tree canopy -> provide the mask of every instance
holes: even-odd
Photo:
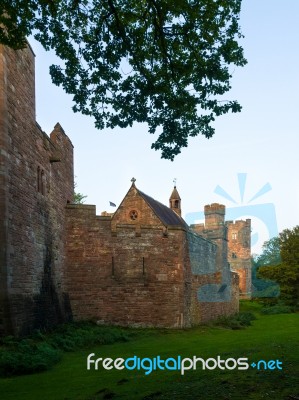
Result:
[[[264,243],[262,247],[262,252],[255,260],[258,266],[273,266],[277,265],[281,263],[281,255],[280,242],[280,238],[278,237],[274,237],[269,240],[265,242]]]
[[[230,112],[239,112],[242,108],[236,100],[224,100],[223,95],[231,89],[230,82],[234,66],[244,66],[246,61],[238,41],[242,36],[239,25],[241,0],[65,0],[0,0],[0,42],[15,49],[25,47],[27,35],[33,34],[46,50],[53,49],[62,61],[60,65],[51,65],[50,70],[52,81],[73,96],[74,103],[73,110],[94,117],[98,129],[132,126],[134,122],[147,122],[149,133],[159,135],[152,145],[153,149],[162,151],[162,158],[173,159],[188,143],[188,138],[202,134],[209,139],[214,133],[213,122],[217,116]]]
[[[258,273],[258,277],[275,281],[280,285],[281,299],[287,303],[299,307],[299,225],[292,229],[287,229],[281,232],[277,239],[276,237],[274,241],[276,249],[273,254],[277,254],[277,246],[279,245],[281,260],[278,264],[276,258],[276,263],[272,264],[271,263],[263,264],[267,265],[259,268]],[[275,261],[275,257],[268,260]]]
[[[259,274],[260,267],[269,266],[273,266],[277,265],[281,263],[280,246],[279,237],[274,237],[264,243],[262,249],[262,253],[259,255],[252,255],[252,275],[253,293],[253,297],[262,298],[277,298],[280,293],[280,289],[277,283],[272,281],[267,278],[262,278],[262,274]]]

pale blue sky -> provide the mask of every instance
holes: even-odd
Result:
[[[56,122],[60,123],[73,142],[75,153],[75,173],[79,191],[88,195],[86,203],[96,204],[98,215],[102,211],[114,211],[109,205],[109,201],[119,204],[130,186],[133,175],[138,188],[167,205],[173,184],[173,179],[177,177],[177,187],[182,199],[183,216],[202,211],[204,205],[214,202],[225,204],[228,208],[246,206],[249,200],[268,182],[272,189],[249,204],[258,207],[245,210],[243,217],[253,219],[253,231],[259,235],[257,245],[252,248],[254,252],[259,251],[261,244],[269,238],[269,225],[259,213],[260,204],[269,203],[274,205],[279,231],[299,224],[299,187],[297,173],[299,164],[298,113],[299,73],[299,0],[243,0],[240,24],[245,37],[242,42],[248,63],[244,68],[235,68],[232,89],[227,98],[238,100],[243,107],[242,113],[222,116],[215,124],[216,130],[215,136],[209,140],[202,137],[192,138],[187,148],[172,162],[160,159],[160,154],[149,148],[155,137],[148,134],[146,125],[136,124],[133,128],[98,131],[94,128],[93,119],[71,112],[72,98],[52,84],[48,72],[49,65],[55,61],[54,56],[44,51],[39,44],[29,40],[36,54],[36,83],[37,121],[46,132],[50,133]],[[243,203],[241,205],[237,173],[247,173]],[[233,203],[214,192],[218,184],[237,202]]]

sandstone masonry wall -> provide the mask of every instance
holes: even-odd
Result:
[[[228,230],[228,259],[232,270],[238,273],[240,281],[240,298],[250,298],[252,291],[252,276],[251,253],[251,220],[247,219],[246,221],[241,220],[233,222],[228,220],[226,223]]]
[[[226,261],[221,263],[227,267],[224,271],[217,263],[219,257],[226,255],[225,245],[219,250],[217,244],[199,236],[186,228],[175,226],[165,226],[133,185],[113,217],[109,216],[96,216],[95,206],[85,205],[67,205],[67,235],[66,239],[67,257],[67,290],[69,294],[73,315],[76,320],[92,319],[102,323],[137,326],[186,327],[217,318],[218,316],[232,314],[238,311],[238,279],[236,274],[232,274]],[[207,288],[209,296],[200,298],[199,290]],[[211,301],[211,288],[215,292]]]
[[[70,311],[63,281],[64,245],[64,208],[68,200],[72,202],[73,192],[73,146],[58,123],[49,138],[41,129],[35,120],[34,55],[29,45],[25,50],[14,51],[0,45],[0,157],[1,164],[0,185],[0,234],[1,244],[0,261],[1,287],[0,310],[0,333],[26,334],[35,328],[47,327],[67,319]]]
[[[41,129],[35,120],[34,55],[29,46],[25,50],[16,51],[0,46],[0,334],[24,335],[35,329],[47,328],[70,319],[80,320],[93,319],[101,323],[136,326],[185,327],[238,311],[238,275],[231,272],[227,260],[227,228],[224,221],[225,207],[216,203],[206,207],[206,224],[193,227],[198,234],[192,233],[180,217],[181,203],[176,187],[172,194],[174,212],[137,189],[134,182],[114,215],[96,216],[95,206],[70,204],[73,198],[73,145],[58,123],[49,137]],[[240,225],[240,237],[247,238],[248,228]],[[235,250],[242,257],[248,256],[245,246]]]
[[[136,326],[185,327],[184,312],[184,279],[183,250],[182,246],[184,231],[177,229],[169,230],[167,236],[163,235],[163,226],[145,226],[141,225],[137,232],[135,224],[127,224],[119,225],[111,230],[111,217],[99,217],[95,215],[95,207],[86,205],[68,205],[67,210],[68,229],[67,242],[67,286],[73,313],[74,319],[92,319],[104,323]]]
[[[192,230],[204,238],[215,247],[211,247],[203,253],[204,267],[199,268],[197,273],[193,274],[192,287],[192,310],[194,323],[205,322],[217,318],[222,315],[230,315],[239,312],[239,278],[237,274],[231,271],[228,261],[228,247],[227,228],[225,222],[225,206],[217,203],[205,206],[205,224],[196,224],[191,226]],[[213,251],[213,255],[212,262],[209,255]]]

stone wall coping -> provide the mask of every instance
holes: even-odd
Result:
[[[92,210],[96,211],[96,206],[94,205],[81,204],[69,203],[71,204],[67,204],[66,207],[68,209],[79,209]]]

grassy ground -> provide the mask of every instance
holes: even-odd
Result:
[[[299,314],[260,315],[258,304],[247,302],[242,305],[244,311],[256,312],[257,320],[253,321],[252,326],[242,330],[232,330],[209,326],[180,331],[148,331],[127,342],[104,345],[64,354],[61,362],[48,371],[32,375],[0,379],[0,400],[29,400],[87,400],[110,399],[201,399],[205,400],[248,399],[297,400],[299,396]],[[247,357],[250,363],[261,359],[282,361],[282,370],[257,370],[251,367],[246,371],[230,370],[206,370],[186,371],[183,377],[179,371],[154,371],[146,376],[144,371],[112,370],[107,371],[100,367],[98,371],[86,370],[86,358],[92,351],[97,357],[124,358],[135,356],[142,357],[154,357],[159,355],[163,358],[182,356],[189,357],[215,358],[218,354],[224,359],[231,358]]]

